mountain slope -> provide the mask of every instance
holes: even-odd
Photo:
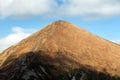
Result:
[[[25,39],[16,45],[9,48],[3,52],[0,56],[0,74],[1,80],[34,80],[78,80],[84,78],[83,80],[101,80],[103,78],[106,80],[116,80],[116,78],[119,78],[120,74],[120,46],[96,36],[80,28],[79,28],[72,24],[68,22],[62,21],[57,21],[51,24],[50,24],[41,30],[35,33],[29,37]],[[94,74],[95,75],[97,76],[95,78]]]

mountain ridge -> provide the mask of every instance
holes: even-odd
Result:
[[[91,70],[91,72],[97,71],[99,73],[109,74],[112,76],[120,76],[120,72],[119,68],[120,64],[119,60],[120,60],[119,55],[120,57],[120,46],[108,41],[94,35],[87,31],[83,29],[79,28],[71,23],[64,21],[56,21],[46,26],[46,27],[39,31],[33,34],[16,45],[11,47],[3,52],[0,56],[0,76],[4,74],[7,74],[13,71],[14,75],[18,75],[20,70],[24,75],[20,74],[23,78],[25,74],[28,77],[33,76],[37,76],[36,79],[41,78],[37,73],[41,74],[42,75],[43,73],[43,77],[47,79],[39,79],[42,80],[46,80],[48,79],[52,76],[53,77],[57,76],[56,78],[64,73],[68,73],[72,70],[73,71],[77,69],[78,71],[82,69],[82,67],[85,68],[85,72],[87,72],[86,74],[90,74],[87,71]],[[16,79],[21,78],[21,77],[14,76],[14,77],[9,80],[15,79],[17,77]],[[32,74],[33,75],[28,75],[28,72]],[[99,79],[90,79],[93,80],[101,80]],[[35,64],[39,64],[39,68],[37,65]],[[16,65],[17,67],[18,65],[19,69],[17,69]],[[9,76],[8,76],[4,78],[11,77]],[[53,78],[49,79],[51,80],[53,80]],[[19,66],[22,66],[21,69]],[[25,73],[24,70],[24,66],[25,68]],[[54,73],[56,74],[52,74],[52,72]],[[50,76],[46,75],[49,74]],[[31,77],[30,80],[32,80]],[[29,79],[24,79],[27,80]],[[65,79],[68,80],[70,79]]]

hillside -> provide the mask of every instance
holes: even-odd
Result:
[[[27,38],[23,40],[16,45],[12,46],[4,51],[0,54],[0,80],[120,80],[120,51],[120,46],[104,39],[97,36],[85,30],[80,28],[73,24],[65,21],[57,21],[48,25],[41,30],[38,31]]]

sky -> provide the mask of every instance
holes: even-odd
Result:
[[[0,52],[9,47],[16,44],[23,39],[27,37],[38,30],[51,23],[55,21],[60,20],[68,21],[90,32],[96,35],[111,41],[115,42],[119,44],[120,42],[120,0],[0,0]]]

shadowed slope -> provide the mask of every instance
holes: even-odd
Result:
[[[56,80],[64,78],[63,80],[68,80],[72,80],[73,77],[70,79],[66,76],[70,77],[69,73],[74,75],[76,77],[80,70],[83,69],[82,72],[86,74],[88,78],[88,75],[92,77],[91,73],[95,74],[99,76],[98,72],[105,76],[116,76],[114,75],[120,76],[120,50],[120,46],[108,41],[98,37],[82,29],[77,27],[74,25],[68,22],[62,21],[58,21],[51,24],[27,38],[22,41],[16,45],[9,48],[3,52],[0,56],[0,75],[5,76],[2,80],[6,80],[7,78],[11,78],[10,80],[16,80],[25,78],[28,80],[27,78],[30,78],[30,80],[33,78],[37,80],[39,79],[42,80],[48,80],[48,79],[52,80]],[[91,78],[83,79],[86,80],[100,80],[100,77],[98,77],[93,79]],[[115,80],[115,79],[111,77],[111,80]],[[77,74],[75,70],[78,70]],[[110,78],[109,78],[105,80],[110,80]],[[12,73],[11,75],[9,74]]]

